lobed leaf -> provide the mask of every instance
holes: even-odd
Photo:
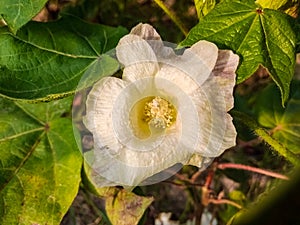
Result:
[[[211,11],[214,7],[216,3],[216,0],[194,0],[194,2],[197,13],[198,18],[201,19]]]
[[[298,16],[298,14],[300,3],[298,0],[256,0],[256,3],[262,7],[272,9],[279,10],[295,18],[299,17]]]
[[[12,32],[16,33],[18,29],[28,22],[29,21],[43,8],[47,1],[48,0],[29,0],[25,1],[15,0],[1,0],[0,7],[0,14],[5,21]]]
[[[192,29],[185,40],[180,45],[188,46],[193,44],[200,40],[204,39],[215,43],[222,48],[229,48],[238,53],[241,57],[241,62],[237,72],[237,82],[239,83],[243,81],[253,74],[261,64],[267,68],[272,78],[278,86],[281,92],[282,102],[286,101],[289,95],[289,86],[294,73],[295,57],[296,37],[291,24],[291,17],[281,12],[269,9],[262,9],[251,0],[242,1],[236,0],[225,0],[220,3],[202,20]]]
[[[75,141],[72,126],[71,120],[60,116],[69,110],[71,103],[71,99],[69,98],[49,103],[29,104],[9,101],[1,97],[0,102],[0,214],[0,224],[59,224],[64,215],[69,208],[78,191],[80,180],[80,174],[82,163],[82,158]]]
[[[258,121],[261,125],[271,130],[272,136],[293,153],[298,154],[300,153],[299,145],[300,145],[300,116],[296,116],[300,114],[300,81],[293,81],[291,88],[290,98],[288,100],[285,108],[283,108],[277,98],[280,94],[278,90],[275,85],[271,85],[264,89],[260,95],[255,105],[255,109]]]
[[[115,197],[113,196],[107,198],[106,201],[106,211],[108,216],[110,220],[113,225],[137,225],[139,221],[143,215],[148,206],[150,205],[153,200],[153,198],[149,197],[144,197],[136,195],[133,193],[123,190],[118,192],[118,193]]]
[[[279,9],[285,5],[290,1],[288,0],[256,0],[256,3],[259,5],[264,8],[275,9],[275,10]]]
[[[120,38],[127,32],[125,28],[120,27],[114,28],[102,25],[90,24],[71,16],[66,16],[57,21],[47,23],[31,22],[18,31],[16,36],[4,28],[0,28],[0,94],[12,98],[48,101],[63,97],[74,92],[83,74],[86,72],[90,75],[86,82],[90,82],[99,79],[103,76],[111,75],[118,70],[119,66],[116,60],[103,54],[116,46]]]

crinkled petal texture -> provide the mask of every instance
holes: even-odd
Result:
[[[236,133],[231,116],[227,113],[233,106],[233,89],[235,82],[235,73],[238,63],[238,56],[227,50],[218,50],[214,44],[206,41],[199,41],[181,55],[177,55],[171,47],[163,43],[155,29],[147,24],[138,24],[130,33],[121,39],[116,49],[117,58],[124,66],[122,79],[112,77],[104,78],[94,85],[87,98],[85,123],[87,128],[92,132],[94,140],[94,160],[89,162],[99,177],[99,186],[120,185],[127,187],[158,182],[168,177],[175,171],[179,169],[181,164],[191,164],[201,168],[206,164],[229,148],[235,145]],[[176,118],[166,126],[154,126],[140,114],[145,113],[145,108],[135,106],[149,97],[158,97],[174,107]],[[138,123],[133,122],[136,118],[144,118],[141,122],[149,134],[144,137],[140,136],[137,131],[142,129]],[[163,116],[169,116],[168,112],[164,111]],[[156,103],[155,107],[163,107]],[[166,117],[158,117],[159,121]],[[150,113],[156,108],[151,108]]]

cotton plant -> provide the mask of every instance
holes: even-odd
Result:
[[[116,58],[123,67],[122,79],[114,77],[105,77],[94,84],[87,97],[86,104],[86,114],[84,120],[86,127],[93,135],[94,143],[93,156],[88,162],[93,171],[93,176],[98,186],[107,186],[120,185],[126,187],[131,187],[158,182],[170,176],[184,165],[193,165],[203,169],[214,158],[220,155],[227,149],[235,145],[236,137],[236,131],[228,112],[233,106],[233,90],[236,76],[235,72],[239,60],[238,56],[229,50],[219,50],[215,44],[205,41],[199,41],[187,49],[175,49],[174,45],[164,42],[154,28],[148,24],[138,24],[129,34],[121,38],[116,48]]]

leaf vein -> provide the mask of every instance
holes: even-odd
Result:
[[[44,127],[40,127],[38,128],[37,128],[29,130],[22,132],[9,136],[5,137],[1,139],[0,138],[0,143],[6,141],[17,138],[21,136],[36,132],[36,131],[40,131],[44,130]]]
[[[10,34],[12,33],[7,33],[7,35],[9,35],[16,39],[18,39],[17,40],[29,45],[46,52],[49,52],[60,55],[67,57],[74,58],[81,58],[92,59],[96,59],[98,56],[79,55],[76,55],[55,50],[56,49],[49,49],[38,45],[20,38],[20,37]]]

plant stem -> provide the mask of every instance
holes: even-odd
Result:
[[[205,186],[208,190],[213,180],[214,175],[215,171],[214,169],[210,169],[208,172],[208,174],[206,178],[206,180],[204,186],[204,188]]]
[[[277,173],[269,171],[262,169],[249,166],[240,164],[228,163],[221,163],[223,164],[218,164],[217,168],[223,170],[228,168],[237,169],[245,170],[249,171],[254,172],[268,176],[285,180],[289,180],[289,178],[287,176]]]
[[[255,134],[257,135],[268,144],[278,153],[292,163],[293,165],[298,166],[300,165],[300,161],[299,157],[287,149],[280,143],[271,136],[270,135],[265,129],[259,126],[257,122],[246,114],[241,112],[235,111],[234,110],[229,113],[234,117],[234,118],[241,122],[254,131]]]
[[[179,18],[170,10],[168,8],[163,2],[164,1],[158,0],[154,0],[157,5],[165,12],[178,27],[185,36],[187,36],[188,32],[187,30]]]
[[[210,198],[209,203],[216,204],[228,204],[233,206],[239,209],[242,209],[242,206],[230,200],[226,199],[211,199]]]

